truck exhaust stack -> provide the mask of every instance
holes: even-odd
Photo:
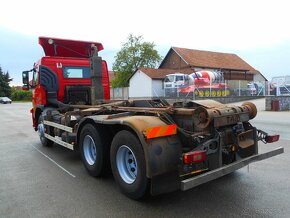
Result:
[[[102,59],[99,55],[98,57],[98,48],[93,44],[92,43],[91,47],[93,51],[93,55],[90,58],[90,63],[91,81],[92,85],[91,86],[91,101],[92,105],[95,105],[103,101],[104,93],[102,82]]]

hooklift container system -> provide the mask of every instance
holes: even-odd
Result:
[[[43,47],[45,54],[32,68],[33,78],[29,80],[29,71],[23,71],[23,77],[24,89],[33,88],[32,113],[33,126],[38,133],[43,146],[50,146],[55,143],[73,150],[80,151],[83,163],[90,175],[97,177],[102,176],[111,170],[115,180],[121,191],[129,197],[135,199],[139,199],[149,192],[153,195],[169,192],[180,189],[187,190],[196,186],[230,173],[253,162],[262,160],[283,153],[283,147],[262,154],[258,154],[258,140],[267,143],[279,141],[279,135],[272,136],[252,126],[249,121],[256,116],[257,110],[254,104],[247,102],[240,106],[227,106],[211,100],[177,102],[171,105],[164,100],[159,99],[151,100],[135,100],[109,101],[109,82],[107,64],[97,53],[103,49],[102,44],[95,42],[87,42],[43,37],[39,37],[39,44]]]

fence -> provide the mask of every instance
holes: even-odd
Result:
[[[281,76],[277,77],[273,77],[273,78],[270,84],[270,94],[272,95],[279,96],[286,95],[290,95],[290,76]]]
[[[122,87],[120,88],[110,88],[110,95],[111,99],[116,100],[124,100],[129,98],[129,91],[128,87]]]

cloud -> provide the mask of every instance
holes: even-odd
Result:
[[[37,41],[37,37],[33,37],[22,34],[17,33],[1,28],[0,29],[1,34],[0,37],[0,46],[1,50],[0,55],[0,64],[2,68],[5,72],[8,71],[13,80],[10,84],[21,85],[21,72],[25,70],[31,69],[33,67],[33,63],[43,55],[42,49],[38,46]]]
[[[205,49],[209,48],[244,49],[253,49],[263,47],[270,47],[290,38],[290,28],[287,28],[290,17],[288,10],[288,2],[281,0],[269,0],[259,1],[245,0],[241,1],[223,0],[202,0],[160,1],[150,0],[137,2],[132,0],[115,1],[111,0],[103,1],[95,1],[85,0],[81,1],[51,0],[47,2],[40,2],[36,0],[30,0],[22,1],[10,0],[5,2],[4,9],[0,14],[0,26],[4,26],[16,31],[36,36],[40,35],[87,40],[100,40],[107,49],[119,49],[122,42],[124,42],[129,33],[136,35],[143,35],[145,39],[152,41],[160,45],[172,45],[184,47]]]

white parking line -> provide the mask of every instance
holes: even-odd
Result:
[[[32,147],[38,151],[38,152],[48,159],[53,163],[59,167],[61,169],[74,178],[76,177],[76,176],[67,170],[51,158],[45,154],[37,148],[33,146]]]

